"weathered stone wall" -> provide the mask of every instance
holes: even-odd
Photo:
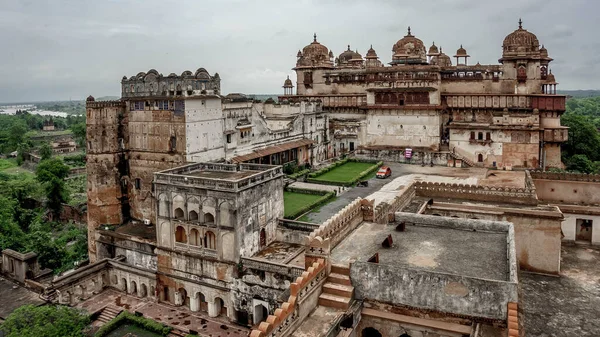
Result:
[[[360,300],[369,299],[389,303],[476,317],[502,320],[506,320],[508,302],[514,302],[518,301],[517,283],[495,281],[405,268],[397,266],[357,261],[351,264],[351,278],[355,291],[356,298]],[[385,288],[389,291],[380,291]]]
[[[535,185],[538,198],[544,201],[569,204],[588,205],[600,205],[600,175],[594,175],[567,173],[557,173],[534,171],[530,171]]]
[[[330,218],[308,235],[306,243],[307,246],[311,246],[313,241],[318,237],[320,241],[326,240],[330,240],[332,249],[340,242],[363,221],[363,211],[361,204],[362,199],[358,198],[352,202]]]
[[[503,203],[509,201],[514,204],[537,205],[538,201],[534,190],[523,188],[514,188],[492,187],[476,185],[454,184],[448,184],[436,182],[415,182],[416,195],[423,197],[441,198],[462,199],[482,201],[499,202]]]
[[[441,137],[440,132],[442,122],[439,113],[435,111],[411,110],[408,106],[405,110],[370,110],[367,116],[367,123],[366,127],[367,131],[366,138],[361,141],[364,146],[369,147],[384,146],[389,148],[406,147],[417,147],[428,148],[438,151]]]
[[[361,147],[355,152],[355,156],[358,158],[372,159],[410,164],[422,164],[429,165],[432,163],[436,165],[446,166],[448,161],[451,157],[448,153],[444,153],[428,151],[413,148],[412,158],[410,159],[405,158],[404,150],[398,150],[382,149]]]

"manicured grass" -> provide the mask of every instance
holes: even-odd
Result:
[[[377,165],[373,163],[359,162],[350,162],[350,161],[340,166],[336,167],[329,171],[312,179],[316,180],[329,181],[344,183],[349,183],[356,179],[363,172]]]
[[[317,201],[324,196],[315,194],[307,194],[294,192],[284,191],[284,215],[287,219],[287,217],[296,213],[303,208],[317,202]]]

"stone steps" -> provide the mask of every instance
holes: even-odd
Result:
[[[99,316],[96,321],[101,323],[104,324],[110,321],[120,314],[123,310],[123,309],[109,305],[104,308]]]
[[[346,310],[349,308],[352,299],[348,297],[344,297],[325,293],[321,293],[318,299],[318,304],[322,306],[330,307],[335,308]]]
[[[332,264],[331,267],[331,273],[334,273],[349,276],[350,274],[350,269],[346,266],[340,265],[336,265]]]
[[[332,272],[329,275],[327,282],[340,284],[350,286],[352,285],[349,276]]]
[[[353,296],[354,288],[355,287],[346,285],[328,282],[323,285],[323,293],[339,296],[343,297],[352,298]]]
[[[168,337],[184,337],[188,335],[188,334],[182,331],[177,329],[173,329],[167,336]]]

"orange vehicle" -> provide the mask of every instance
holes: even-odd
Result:
[[[376,177],[379,178],[384,179],[390,176],[391,176],[391,168],[387,166],[382,166],[378,171],[376,174]]]

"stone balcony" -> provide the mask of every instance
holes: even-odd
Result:
[[[504,109],[536,109],[540,110],[565,111],[565,96],[557,95],[522,95],[508,94],[504,95],[482,94],[443,94],[443,100],[449,108],[481,108]]]
[[[560,128],[545,128],[543,132],[543,138],[544,142],[566,142],[568,139],[568,128],[562,127]]]

